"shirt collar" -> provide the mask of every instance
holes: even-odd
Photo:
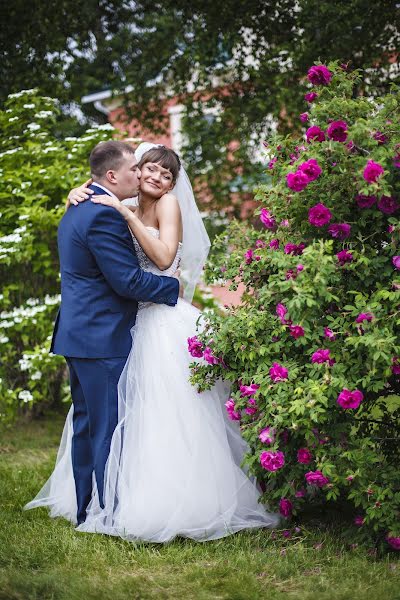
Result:
[[[93,182],[93,186],[94,185],[99,188],[106,192],[109,195],[118,200],[119,200],[114,193],[104,186],[100,184],[97,182]]]

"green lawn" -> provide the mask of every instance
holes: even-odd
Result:
[[[77,533],[67,521],[50,519],[44,509],[23,512],[21,507],[35,494],[51,470],[62,425],[61,417],[53,417],[43,421],[20,425],[0,434],[0,600],[56,600],[107,599],[118,600],[147,599],[228,599],[237,600],[297,598],[303,600],[385,600],[400,599],[400,565],[393,554],[380,559],[369,556],[364,548],[349,549],[342,543],[332,527],[309,526],[288,540],[279,532],[272,534],[268,531],[242,533],[217,541],[201,543],[180,539],[164,546],[152,544],[133,544],[118,539]]]

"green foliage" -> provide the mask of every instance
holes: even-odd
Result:
[[[241,305],[229,309],[225,315],[209,315],[200,339],[222,362],[216,365],[193,363],[192,380],[203,391],[221,377],[233,382],[231,396],[241,416],[242,431],[251,448],[245,461],[266,487],[264,499],[276,506],[282,497],[291,500],[294,514],[300,514],[307,507],[333,501],[365,519],[358,532],[360,540],[372,535],[384,543],[384,536],[399,537],[400,483],[399,469],[400,379],[393,361],[400,356],[400,278],[391,258],[399,254],[400,220],[398,163],[400,150],[399,91],[395,86],[388,95],[376,99],[353,96],[353,87],[359,84],[360,73],[347,73],[333,62],[329,67],[334,74],[330,85],[317,87],[318,99],[312,106],[308,126],[316,125],[326,132],[330,121],[343,120],[348,124],[348,137],[343,143],[329,139],[307,143],[293,137],[274,136],[267,151],[272,177],[272,186],[261,185],[255,194],[260,205],[256,213],[276,219],[274,230],[267,229],[258,218],[253,223],[233,222],[215,243],[213,260],[207,270],[208,281],[231,280],[233,289],[241,282],[246,286]],[[329,233],[327,225],[316,228],[309,220],[309,210],[321,202],[332,212],[331,223],[351,224],[350,236],[342,241]],[[309,159],[315,159],[323,171],[299,193],[288,188],[286,177]],[[285,453],[285,466],[273,472],[265,470],[260,463],[260,453],[271,450]],[[362,391],[364,397],[358,409],[343,409],[336,400],[343,389]],[[362,177],[368,159],[379,163],[385,171],[374,183],[369,183]],[[253,383],[260,387],[253,395],[258,408],[254,414],[247,414],[248,400],[239,387]],[[306,483],[305,472],[320,470],[329,481],[320,488]],[[381,211],[376,204],[382,196],[391,196],[397,199],[397,209],[390,214]],[[288,378],[274,383],[269,370],[276,361],[288,370]],[[372,208],[360,208],[356,200],[358,193],[377,196]],[[320,349],[329,350],[333,362],[312,362],[312,355]],[[276,431],[270,447],[259,439],[259,432],[266,427]],[[307,447],[313,459],[307,464],[297,462],[297,450]],[[353,260],[341,266],[336,254],[345,249],[352,254]],[[361,313],[372,313],[371,321],[355,322]],[[290,252],[289,244],[305,244],[304,251]],[[294,325],[302,326],[305,334],[295,338]],[[288,312],[279,318],[277,307],[280,303]],[[385,135],[381,144],[374,136],[378,131]],[[269,246],[272,240],[279,244],[279,250]]]
[[[85,135],[79,138],[57,139],[54,134],[60,109],[54,99],[39,96],[36,90],[26,90],[9,96],[0,115],[0,174],[2,182],[0,193],[0,276],[2,287],[0,298],[0,421],[10,419],[23,409],[35,407],[39,403],[47,405],[66,395],[65,389],[61,392],[64,363],[63,358],[48,355],[53,323],[59,301],[59,270],[57,250],[57,226],[64,210],[64,204],[68,191],[88,177],[87,159],[91,148],[99,141],[109,138],[113,130],[109,124],[88,129]]]

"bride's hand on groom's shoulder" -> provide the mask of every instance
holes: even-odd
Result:
[[[80,203],[88,199],[94,192],[88,186],[93,183],[93,179],[89,179],[80,186],[72,189],[69,193],[67,197],[66,210],[72,205],[76,206]]]
[[[102,204],[106,206],[110,206],[120,212],[125,219],[129,219],[129,217],[132,217],[133,213],[129,208],[120,202],[117,198],[105,194],[103,195],[94,195],[91,197],[91,201],[96,204]]]

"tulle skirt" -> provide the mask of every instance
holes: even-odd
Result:
[[[118,536],[128,540],[143,540],[153,542],[168,542],[178,535],[200,541],[218,539],[243,529],[278,526],[279,518],[259,503],[260,491],[254,478],[250,478],[240,466],[248,445],[241,437],[239,424],[228,419],[224,405],[230,389],[221,381],[209,391],[199,393],[189,383],[189,365],[193,360],[187,349],[187,338],[193,336],[201,313],[195,307],[180,299],[175,307],[151,304],[140,309],[133,332],[133,346],[119,382],[118,395],[119,422],[113,436],[105,472],[104,495],[104,509],[101,508],[95,483],[85,522],[77,527],[78,531],[103,533]],[[63,516],[76,523],[76,500],[71,461],[72,408],[66,422],[55,470],[43,489],[27,508],[48,505],[51,516]]]

